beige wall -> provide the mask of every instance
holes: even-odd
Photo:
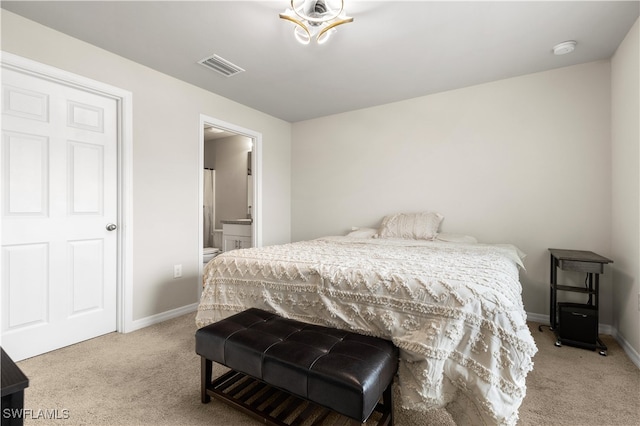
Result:
[[[215,140],[211,140],[209,141],[205,141],[204,144],[203,162],[204,168],[215,169]]]
[[[443,230],[474,235],[482,242],[515,244],[527,253],[526,272],[521,273],[525,308],[529,313],[548,314],[548,248],[585,249],[611,257],[610,234],[611,226],[610,65],[607,60],[519,77],[293,124],[292,167],[292,239],[297,240],[347,232],[351,226],[378,226],[383,215],[403,211],[437,210],[444,215]],[[610,270],[603,275],[601,321],[607,325],[612,321]],[[581,282],[582,276],[570,278]]]
[[[632,346],[638,355],[640,351],[640,104],[640,39],[639,20],[634,25],[612,58],[612,174],[612,258],[615,262],[613,266],[614,307],[613,322],[620,336]]]
[[[199,148],[200,113],[262,134],[263,184],[263,245],[288,242],[290,238],[290,124],[150,69],[6,11],[2,10],[2,50],[130,91],[133,96],[133,319],[137,320],[197,302],[198,270],[201,261],[198,257],[198,218],[202,211],[198,203]],[[183,279],[172,279],[174,264],[183,264]]]

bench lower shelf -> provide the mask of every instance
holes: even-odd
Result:
[[[277,426],[291,426],[339,424],[340,425],[349,424],[360,425],[358,421],[354,420],[321,406],[297,397],[254,378],[238,372],[231,370],[230,371],[213,380],[206,390],[207,395],[220,400],[244,412],[268,425]],[[380,403],[365,425],[385,426],[390,424],[392,416],[389,408]]]

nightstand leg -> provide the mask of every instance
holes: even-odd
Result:
[[[550,281],[551,285],[550,304],[550,310],[549,308],[550,316],[550,328],[555,331],[557,324],[556,309],[557,295],[557,291],[556,287],[557,283],[557,269],[556,260],[552,253],[550,256]]]

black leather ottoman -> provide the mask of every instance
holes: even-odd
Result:
[[[260,402],[257,396],[268,385],[324,407],[361,422],[365,422],[374,410],[384,413],[379,424],[393,424],[393,417],[391,385],[397,370],[398,358],[397,348],[387,340],[283,318],[275,314],[252,308],[200,329],[196,333],[196,353],[201,356],[202,366],[201,394],[203,403],[209,402],[211,396],[218,397],[237,406],[243,406],[251,414],[264,420],[269,418],[259,406]],[[229,388],[240,387],[237,382],[246,375],[259,380],[261,389],[246,390],[249,384],[242,385],[242,389],[233,391],[234,395],[250,393],[242,402],[225,390]],[[228,367],[233,370],[212,382],[212,361]],[[276,421],[270,424],[283,424],[284,416],[281,412]]]

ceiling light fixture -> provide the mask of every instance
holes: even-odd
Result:
[[[564,55],[573,52],[577,43],[576,41],[570,40],[571,41],[566,41],[558,44],[553,47],[553,53],[556,55]]]
[[[291,8],[289,8],[283,13],[279,14],[280,18],[291,22],[295,24],[294,33],[296,39],[301,43],[306,45],[310,43],[311,39],[315,38],[318,44],[322,44],[326,42],[339,25],[353,21],[353,17],[347,17],[344,11],[344,0],[291,0]]]

